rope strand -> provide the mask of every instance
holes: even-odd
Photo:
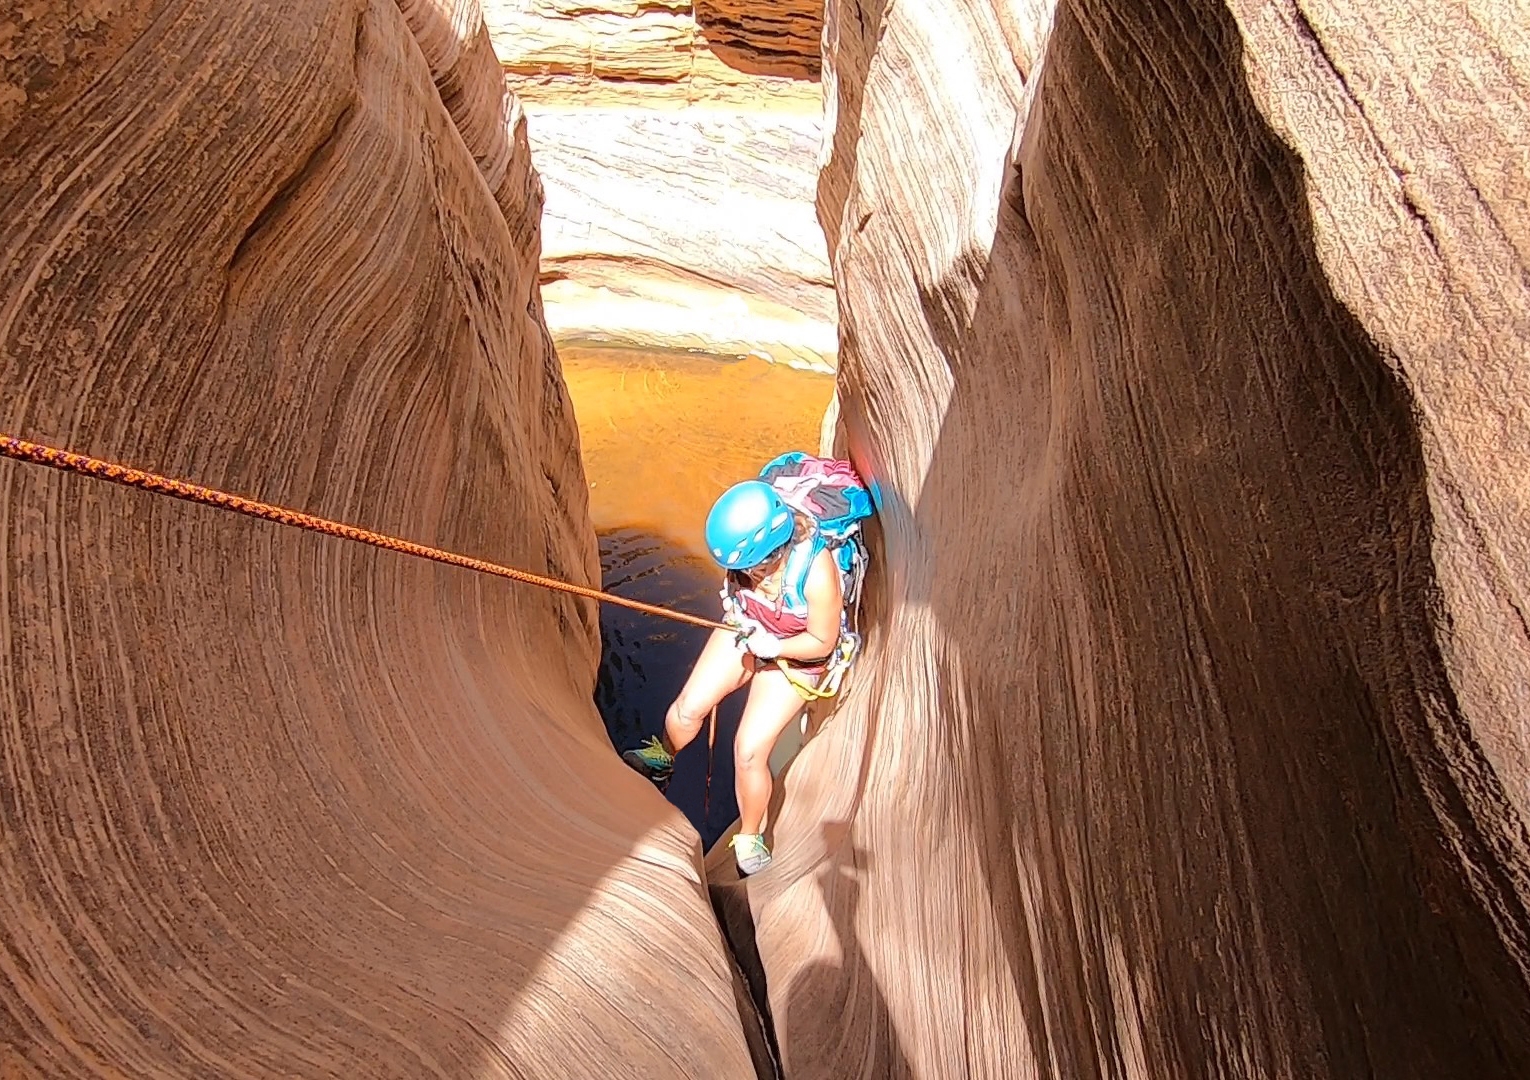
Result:
[[[0,434],[0,456],[87,476],[249,516],[472,570],[616,605],[708,629],[730,629],[725,624],[692,615],[383,534],[298,511],[269,504],[76,453]]]

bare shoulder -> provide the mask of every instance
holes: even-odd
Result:
[[[841,578],[837,563],[832,552],[826,549],[817,554],[810,568],[804,590],[824,599],[841,593]]]

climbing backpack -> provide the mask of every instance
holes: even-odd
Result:
[[[769,483],[791,508],[810,517],[816,526],[811,542],[797,547],[790,556],[783,576],[782,603],[789,610],[807,611],[802,591],[810,566],[821,550],[830,550],[842,575],[843,610],[839,637],[818,686],[800,679],[787,664],[777,660],[777,665],[807,703],[837,695],[845,675],[859,653],[862,639],[852,626],[852,613],[856,610],[868,560],[859,524],[875,512],[873,498],[849,461],[817,457],[796,451],[781,455],[762,468],[759,478]],[[800,718],[801,730],[806,734],[808,720],[806,710]]]
[[[827,548],[833,555],[840,570],[845,608],[850,609],[858,602],[867,562],[867,553],[860,534],[860,523],[875,512],[872,496],[849,461],[812,456],[797,450],[783,454],[763,467],[758,478],[770,484],[791,508],[810,517],[816,526],[815,541],[794,552],[784,575],[783,596],[788,609],[805,609],[805,600],[801,594],[807,571],[818,552]]]

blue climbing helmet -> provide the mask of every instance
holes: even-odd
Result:
[[[705,537],[708,548],[714,559],[726,570],[745,570],[758,565],[792,539],[794,528],[793,512],[771,484],[760,480],[748,480],[733,485],[718,498],[708,515],[705,526]]]

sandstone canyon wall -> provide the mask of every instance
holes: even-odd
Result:
[[[695,833],[612,753],[590,700],[597,646],[593,606],[445,567],[10,462],[0,467],[0,1076],[743,1076],[751,1069],[726,956],[700,882]],[[293,0],[279,3],[127,2],[13,7],[0,17],[0,428],[582,582],[597,576],[574,425],[536,292],[540,184],[475,6],[438,0]]]
[[[1062,4],[831,0],[823,81],[833,130],[818,195],[842,313],[841,443],[877,481],[884,505],[866,658],[843,709],[807,745],[780,784],[775,867],[747,886],[716,886],[735,927],[750,922],[788,1077],[1513,1077],[1530,1075],[1527,888],[1527,396],[1526,30],[1512,3],[1393,1],[1365,13],[1333,0]],[[752,1057],[686,825],[614,758],[591,706],[594,611],[507,583],[0,461],[0,1075],[749,1076]],[[0,92],[0,427],[580,581],[596,576],[573,427],[536,292],[540,184],[475,6],[443,0],[296,0],[270,5],[123,2],[1,15]],[[717,103],[751,95],[739,13],[707,36]],[[554,49],[523,82],[580,78]]]
[[[818,75],[821,6],[801,0],[755,4],[666,0],[640,4],[614,0],[485,0],[485,18],[509,79],[528,112],[531,149],[547,190],[542,270],[548,322],[559,343],[694,349],[724,355],[749,354],[822,370],[832,368],[837,351],[835,305],[823,236],[812,211],[823,113]]]
[[[1053,23],[1043,3],[829,0],[823,77],[833,140],[818,194],[841,308],[840,442],[878,482],[883,498],[882,579],[871,601],[871,646],[848,701],[788,770],[771,872],[719,893],[732,910],[746,901],[787,1076],[813,1077],[1519,1077],[1530,1075],[1529,699],[1530,399],[1530,206],[1530,48],[1521,4],[1491,1],[1191,0],[1178,4],[1059,0]]]

